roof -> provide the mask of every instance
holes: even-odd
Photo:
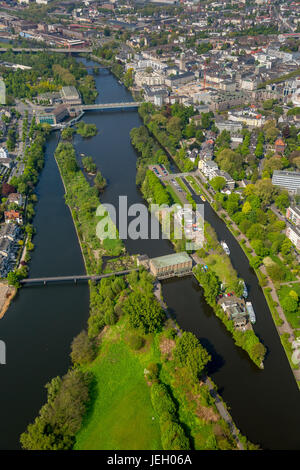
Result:
[[[189,262],[193,261],[192,260],[189,255],[185,252],[179,252],[181,253],[176,253],[159,257],[150,259],[152,260],[150,261],[158,268],[168,267],[168,266]]]
[[[79,98],[79,94],[77,90],[74,86],[63,86],[61,90],[63,96],[67,98]]]
[[[284,146],[285,144],[281,138],[279,138],[275,141],[275,145],[279,145]]]

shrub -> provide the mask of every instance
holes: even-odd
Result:
[[[138,350],[142,348],[144,344],[144,338],[138,334],[134,332],[131,332],[127,339],[127,342],[130,348],[134,350]]]
[[[170,421],[164,421],[161,425],[161,435],[162,445],[164,450],[190,450],[189,439],[185,436],[183,428],[177,423],[173,421],[169,420]]]
[[[174,403],[165,385],[160,383],[161,384],[153,384],[151,391],[151,399],[154,410],[160,415],[165,412],[169,413],[169,415],[174,416],[176,412],[176,408]]]
[[[71,347],[71,358],[73,363],[82,365],[93,361],[96,355],[96,350],[94,340],[88,337],[87,331],[83,331],[74,338]]]

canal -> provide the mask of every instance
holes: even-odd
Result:
[[[245,279],[258,319],[254,329],[268,349],[264,371],[259,370],[249,359],[246,353],[234,345],[232,338],[204,300],[202,290],[193,277],[176,280],[163,281],[163,296],[182,328],[194,332],[213,357],[209,372],[226,402],[239,429],[252,441],[267,449],[300,449],[299,425],[300,419],[299,392],[272,320],[262,292],[243,252],[227,228],[206,203],[204,216],[217,232],[219,239],[224,239],[230,247],[232,261],[240,276]],[[18,436],[34,418],[47,397],[43,385],[56,375],[63,374],[68,368],[71,339],[85,326],[88,313],[88,286],[83,284],[74,285],[23,288],[0,323],[0,337],[7,344],[7,364],[0,367],[1,400],[0,405],[0,449],[18,449]],[[53,156],[58,137],[54,133],[47,146],[46,163],[37,190],[39,199],[34,222],[37,232],[34,241],[36,247],[32,257],[30,276],[84,273],[84,268],[70,213],[64,203],[63,188]],[[118,195],[127,195],[129,205],[144,202],[135,184],[136,164],[136,154],[130,143],[129,133],[132,128],[142,124],[136,111],[125,112],[89,112],[83,120],[96,124],[99,132],[93,139],[84,139],[75,135],[74,144],[78,155],[84,153],[92,156],[109,184],[100,200],[118,206]],[[98,92],[97,102],[128,101],[132,99],[127,90],[104,68],[96,77]],[[173,252],[171,244],[165,240],[128,240],[124,242],[129,253],[145,253],[152,257]]]

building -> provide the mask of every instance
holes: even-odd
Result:
[[[296,206],[294,207],[288,207],[286,211],[286,218],[291,221],[291,222],[297,226],[300,226],[300,206]]]
[[[1,77],[0,79],[0,103],[1,105],[5,105],[6,103],[6,88],[4,80]]]
[[[223,121],[217,121],[216,119],[215,124],[218,129],[220,133],[224,130],[228,131],[231,133],[235,133],[241,131],[243,127],[242,124],[243,123],[225,120]]]
[[[61,97],[63,102],[67,105],[79,105],[83,102],[82,101],[79,94],[77,90],[74,86],[66,86],[61,88]]]
[[[1,239],[0,240],[0,254],[5,257],[9,257],[8,256],[11,250],[11,241],[7,238],[3,238]]]
[[[189,255],[185,252],[177,253],[159,257],[150,259],[149,265],[151,273],[159,279],[176,276],[181,276],[186,274],[190,274],[192,270],[192,260]]]
[[[8,197],[8,203],[11,204],[17,204],[18,206],[22,206],[23,202],[23,199],[21,194],[17,193],[10,193]]]
[[[226,297],[228,296],[223,296],[218,302],[218,303],[226,314],[229,320],[233,321],[235,329],[244,330],[248,322],[248,315],[245,304],[244,300],[234,296]]]
[[[22,215],[20,212],[13,210],[9,210],[11,211],[6,211],[4,212],[5,222],[6,224],[10,223],[15,222],[19,224],[22,224],[23,220],[22,219]]]
[[[285,149],[285,145],[284,141],[280,138],[278,138],[275,142],[275,152],[278,153],[283,153]]]
[[[56,109],[51,109],[49,112],[45,110],[45,111],[40,113],[37,115],[37,119],[38,123],[47,123],[53,126],[55,125],[69,115],[68,111],[65,105],[60,105],[55,108]]]
[[[192,81],[195,79],[195,76],[193,72],[185,72],[174,76],[170,76],[166,78],[165,79],[165,84],[170,87],[176,87],[182,85],[183,85]]]
[[[286,230],[286,235],[298,250],[300,250],[300,230],[296,227],[289,225]]]
[[[204,175],[206,177],[210,180],[214,178],[216,176],[218,176],[217,173],[219,170],[217,163],[211,160],[199,160],[198,167]]]
[[[272,180],[273,185],[281,187],[287,189],[289,192],[294,193],[300,193],[300,172],[294,172],[278,170],[274,170]]]
[[[11,241],[15,241],[17,237],[20,230],[20,229],[17,225],[13,224],[1,224],[0,227],[0,240],[4,239],[8,239]]]

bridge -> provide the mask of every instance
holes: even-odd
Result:
[[[9,50],[15,53],[28,52],[32,53],[39,52],[45,52],[66,53],[90,53],[92,52],[92,48],[71,48],[73,47],[67,48],[21,48],[1,47],[0,49],[0,53],[3,53],[8,51]]]
[[[75,283],[79,281],[86,281],[91,280],[96,281],[113,276],[119,276],[126,275],[134,271],[139,271],[139,268],[128,269],[130,270],[119,271],[98,275],[80,275],[60,276],[50,277],[28,278],[20,280],[21,285],[38,284],[42,284],[46,285],[48,283],[58,283],[69,282],[71,281]]]
[[[118,103],[104,103],[98,104],[82,105],[72,106],[70,107],[78,109],[82,111],[97,110],[102,110],[133,109],[137,108],[143,103],[141,102],[120,102]]]

